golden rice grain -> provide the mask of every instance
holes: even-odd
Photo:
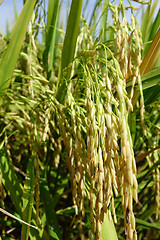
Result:
[[[137,234],[136,229],[133,233],[133,240],[137,240]]]
[[[131,221],[130,219],[131,225],[133,230],[135,230],[135,218],[133,213],[132,211],[130,215]]]

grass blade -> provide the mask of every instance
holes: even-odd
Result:
[[[159,225],[155,223],[150,223],[141,219],[137,218],[136,219],[136,223],[138,223],[138,224],[143,226],[144,227],[152,229],[153,228],[159,230],[160,230],[160,225]]]
[[[142,226],[148,228],[160,230],[160,225],[156,223],[150,223],[141,219],[137,218],[135,218],[136,223],[137,223]],[[117,214],[117,217],[124,219],[124,216],[121,214]]]
[[[53,207],[54,205],[54,201],[50,198],[50,194],[48,186],[46,182],[45,181],[41,181],[40,184],[40,188],[41,200],[43,201],[44,207],[46,214],[46,216],[48,224],[48,232],[52,240],[53,239],[62,240],[61,232],[60,231],[58,222],[57,217],[55,211]]]
[[[142,62],[140,66],[140,70],[141,74],[142,75],[150,71],[154,66],[156,62],[160,55],[160,27],[154,38],[147,52],[144,57]]]
[[[65,36],[63,49],[62,53],[61,68],[61,74],[63,70],[63,69],[68,66],[70,62],[72,62],[74,55],[77,38],[79,32],[80,18],[82,6],[82,0],[72,0],[72,2],[69,16],[67,26],[66,34]]]
[[[48,79],[50,79],[52,67],[53,67],[54,55],[55,50],[56,34],[57,19],[58,15],[59,7],[59,0],[54,0],[56,1],[49,0],[48,5],[47,25],[46,34],[46,38],[45,42],[46,46],[44,53],[44,62],[47,67]]]
[[[146,10],[143,15],[142,20],[141,28],[142,34],[143,42],[146,42],[150,39],[148,39],[150,32],[152,29],[152,22],[154,17],[156,6],[157,8],[158,0],[154,0],[153,4],[151,4],[151,0]]]
[[[105,240],[118,240],[117,234],[115,228],[112,218],[111,220],[109,220],[108,213],[106,214],[105,212],[104,218],[104,222],[102,224],[102,239]]]
[[[7,192],[11,198],[13,203],[15,207],[17,212],[18,212],[21,217],[22,215],[22,202],[23,188],[21,183],[20,183],[16,174],[10,163],[4,153],[2,149],[0,152],[0,163],[2,178],[2,182],[5,187],[7,191]]]
[[[0,71],[0,90],[1,92],[9,86],[10,82],[9,80],[11,77],[21,49],[22,44],[27,28],[28,24],[32,14],[36,0],[27,0],[22,11],[14,28],[12,32],[10,42],[6,51],[3,58],[1,59],[0,66],[1,66]]]
[[[5,188],[13,203],[16,210],[19,214],[21,217],[22,215],[22,203],[23,189],[22,185],[18,179],[18,178],[15,172],[5,154],[3,150],[3,148],[0,152],[0,165],[2,177],[2,182]],[[34,240],[42,239],[42,233],[43,233],[41,229],[35,230],[37,229],[31,228],[30,230],[32,238],[32,240],[36,239]],[[33,213],[32,215],[33,219],[36,219],[36,215],[34,207],[33,209]],[[37,221],[34,221],[34,225],[36,222]]]
[[[158,99],[160,91],[159,92],[160,88],[159,84],[160,82],[160,69],[159,67],[152,70],[147,73],[145,73],[142,77],[142,88],[144,92],[144,94],[145,104],[149,104],[147,102],[150,102],[150,103],[154,101],[156,99]],[[137,83],[135,86],[135,90],[133,104],[134,106],[140,94],[139,91],[139,87]],[[127,84],[127,91],[130,91],[131,87],[131,82],[130,80]],[[146,102],[146,98],[148,99]],[[150,101],[148,101],[149,100],[150,97]]]
[[[32,156],[29,160],[27,168],[27,174],[25,179],[23,195],[23,220],[29,224],[30,224],[31,219],[32,211],[34,196],[34,159]],[[24,224],[22,226],[21,236],[21,240],[27,240],[29,236],[29,226]]]
[[[160,17],[160,8],[159,10],[154,21],[152,25],[150,34],[149,39],[153,39],[153,38],[156,34],[158,27],[159,29]]]
[[[102,18],[101,23],[101,29],[105,30],[104,31],[102,37],[102,42],[105,42],[107,38],[107,24],[108,14],[108,10],[109,0],[105,0],[103,4]]]
[[[142,84],[143,90],[156,86],[158,86],[160,82],[160,67],[155,69],[154,69],[151,71],[147,73],[142,76]],[[135,92],[138,91],[139,91],[139,87],[137,83],[136,82],[135,88]],[[130,80],[127,84],[127,85],[128,90],[131,86],[132,82]]]
[[[71,63],[74,57],[75,50],[77,38],[79,31],[80,20],[82,5],[83,0],[72,0],[71,8],[70,11],[67,24],[67,28],[63,46],[61,61],[60,73],[59,80],[59,86],[57,92],[57,100],[62,103],[63,103],[68,84],[61,79],[60,76],[61,76],[64,69],[65,68]]]

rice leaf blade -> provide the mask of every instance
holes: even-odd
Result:
[[[67,24],[67,28],[64,41],[62,53],[60,70],[59,81],[56,97],[59,102],[63,103],[67,89],[68,83],[62,80],[64,79],[61,77],[63,71],[72,61],[73,60],[75,51],[76,43],[79,31],[80,21],[81,12],[82,6],[82,0],[72,0],[71,7],[69,15]],[[68,77],[69,79],[69,75],[68,73]]]
[[[32,211],[34,196],[34,159],[32,156],[29,160],[27,168],[27,174],[25,180],[23,194],[23,211],[22,216],[23,214],[23,220],[28,223],[30,224],[31,219]],[[30,227],[27,225],[23,224],[22,227],[21,236],[21,240],[27,240],[29,236],[29,231]]]
[[[108,216],[108,212],[107,215],[105,212],[104,216],[104,220],[102,224],[102,239],[105,240],[111,240],[113,239],[118,240],[117,234],[115,228],[112,218],[111,221]]]
[[[140,66],[140,70],[141,74],[142,75],[150,71],[154,66],[156,62],[160,55],[160,27],[154,38],[147,52],[144,57],[142,62]]]
[[[0,150],[0,165],[2,177],[2,182],[7,191],[7,192],[11,199],[17,212],[18,212],[21,217],[22,215],[22,205],[23,187],[20,181],[19,181],[14,169],[13,169],[11,164],[5,154],[4,149]],[[30,229],[30,233],[31,235],[33,240],[36,239],[42,239],[42,235],[43,231],[40,229],[37,230],[33,228]],[[34,225],[36,224],[36,220],[35,222],[36,217],[36,213],[34,207],[32,216],[34,221]]]
[[[54,0],[56,1],[49,0],[48,5],[47,23],[46,36],[45,44],[46,46],[44,53],[44,62],[47,66],[48,70],[48,79],[50,79],[52,67],[53,67],[54,57],[55,48],[56,38],[56,29],[58,18],[59,4],[59,0]]]
[[[54,207],[54,200],[51,199],[49,189],[47,183],[45,181],[41,180],[40,183],[40,194],[42,201],[43,202],[46,215],[48,226],[48,232],[51,240],[52,239],[62,240],[61,232],[60,231],[58,222],[56,214],[53,205]]]
[[[1,59],[0,66],[1,64],[0,73],[0,92],[2,92],[5,90],[4,89],[8,88],[10,83],[10,79],[12,76],[13,71],[17,61],[22,44],[23,40],[24,39],[28,24],[32,14],[36,0],[27,0],[15,25],[12,32],[10,42],[6,51],[3,58]]]
[[[6,189],[9,196],[10,196],[15,207],[17,212],[21,215],[20,216],[22,215],[22,202],[23,188],[21,183],[20,183],[16,174],[5,154],[3,150],[4,149],[0,150],[0,163],[2,178],[2,182]]]

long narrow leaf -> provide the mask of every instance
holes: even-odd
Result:
[[[28,24],[32,14],[36,0],[27,0],[22,11],[14,28],[12,32],[10,42],[4,56],[1,60],[0,65],[1,66],[0,71],[0,92],[3,92],[4,89],[8,88],[10,81],[9,81],[12,76],[13,71],[15,67],[19,54],[22,45],[23,39],[24,39]]]
[[[155,99],[157,99],[159,97],[160,87],[159,88],[160,80],[160,68],[157,68],[147,73],[142,76],[142,86],[143,90],[148,90],[147,93],[147,94],[144,93],[145,102],[150,96],[150,101],[152,98],[152,102]],[[134,106],[140,94],[139,91],[139,87],[137,83],[135,86],[135,91],[133,104]],[[131,81],[127,83],[127,91],[130,91],[131,85]],[[153,91],[154,88],[156,88],[156,91]],[[145,95],[146,95],[148,96],[146,97],[145,97]],[[144,102],[147,104],[149,103]],[[154,96],[154,99],[153,98]]]
[[[51,72],[53,66],[54,54],[55,50],[56,32],[57,20],[59,5],[59,0],[54,0],[56,1],[50,0],[49,0],[48,5],[47,23],[46,36],[46,47],[44,53],[44,61],[47,66],[48,70],[47,71],[48,75],[48,79],[50,78]]]
[[[144,57],[142,62],[140,66],[140,70],[141,74],[142,75],[150,71],[154,66],[156,62],[160,55],[160,27],[154,38],[147,52]]]
[[[106,214],[105,212],[104,218],[104,222],[102,224],[102,239],[105,240],[118,240],[117,234],[115,228],[112,218],[111,220],[109,220],[108,213]]]
[[[137,218],[135,218],[136,223],[137,223],[142,226],[148,228],[160,230],[160,225],[156,223],[150,223],[141,219]],[[117,214],[117,218],[118,217],[123,219],[125,217],[123,215],[119,214]]]
[[[2,177],[2,182],[9,196],[10,196],[16,210],[19,214],[21,217],[22,215],[22,203],[23,189],[22,185],[18,179],[17,175],[16,175],[15,171],[11,165],[11,164],[5,154],[4,149],[0,150],[0,165]],[[42,239],[42,237],[43,231],[40,229],[36,230],[38,229],[31,228],[30,233],[32,237],[32,240],[37,240]],[[32,216],[34,221],[33,222],[35,226],[36,222],[36,220],[35,222],[36,216],[35,210],[33,207],[33,212]]]
[[[102,11],[103,9],[102,13],[101,28],[101,29],[105,30],[103,32],[102,38],[102,42],[105,42],[107,37],[107,36],[106,32],[107,34],[106,27],[107,29],[107,24],[108,12],[109,0],[105,0],[103,4],[103,6]]]
[[[40,184],[40,190],[41,198],[43,202],[45,211],[46,212],[46,216],[48,224],[48,230],[50,237],[50,239],[53,239],[62,240],[62,237],[60,231],[56,214],[53,205],[54,207],[54,198],[53,200],[51,199],[49,189],[47,184],[46,181],[41,181]]]
[[[68,66],[71,61],[73,60],[75,49],[78,33],[79,32],[80,18],[82,6],[82,0],[72,0],[72,2],[69,16],[67,26],[66,34],[65,36],[63,49],[62,53],[61,68],[61,72],[62,72],[64,68]]]
[[[158,2],[158,0],[155,0],[153,1],[151,0],[148,6],[146,10],[145,11],[142,16],[143,16],[142,19],[141,27],[143,42],[147,42],[149,40],[148,38],[150,34],[150,32],[152,29],[152,22],[155,14],[155,10],[157,6]],[[153,4],[151,4],[151,1],[153,2]],[[145,49],[144,50],[145,52]]]
[[[74,57],[75,50],[78,33],[79,32],[80,20],[82,5],[83,0],[72,0],[72,2],[70,12],[68,19],[67,28],[65,37],[64,42],[62,53],[60,70],[59,83],[59,85],[56,96],[57,100],[63,103],[68,84],[61,79],[61,76],[64,69],[65,68],[71,63]]]
[[[142,76],[142,86],[143,90],[156,86],[160,83],[160,68],[155,68],[157,69],[154,69],[151,71],[147,73]],[[127,84],[127,88],[130,88],[132,83],[130,80]],[[135,86],[135,91],[139,91],[139,87],[137,83]]]
[[[156,34],[158,27],[159,29],[160,17],[160,8],[153,23],[151,27],[151,31],[150,34],[149,39],[153,39],[152,36],[154,37]]]
[[[28,223],[30,224],[32,212],[33,203],[34,195],[34,159],[33,157],[29,159],[27,170],[27,173],[24,185],[23,198],[23,220]],[[22,225],[21,240],[27,240],[29,236],[29,226],[24,224]]]
[[[17,212],[22,216],[22,199],[23,189],[22,185],[19,180],[15,172],[10,163],[5,155],[3,150],[1,150],[0,153],[0,165],[2,177],[2,182],[5,187],[7,191],[7,192],[12,199],[12,201],[15,207]]]

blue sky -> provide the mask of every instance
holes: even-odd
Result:
[[[14,17],[14,6],[13,2],[15,1],[12,0],[4,0],[0,6],[0,31],[3,35],[6,31],[6,25],[8,22],[9,26],[13,26],[14,22],[13,23]],[[23,0],[15,0],[17,11],[19,15],[21,11],[23,6]]]
[[[6,24],[8,23],[11,29],[15,22],[14,21],[14,5],[13,3],[15,2],[16,7],[18,14],[21,12],[23,5],[23,0],[4,0],[0,6],[0,33],[4,34],[6,31]],[[96,0],[89,0],[91,9],[95,4]],[[141,5],[133,1],[130,1],[134,4],[134,6],[138,7]],[[68,0],[64,0],[64,7],[67,7]],[[138,21],[140,22],[140,15],[139,13]],[[126,0],[124,0],[124,1],[126,5],[128,1]],[[48,1],[49,0],[45,0],[46,4]],[[88,11],[89,14],[90,10],[90,8]],[[116,1],[119,2],[118,0]]]

